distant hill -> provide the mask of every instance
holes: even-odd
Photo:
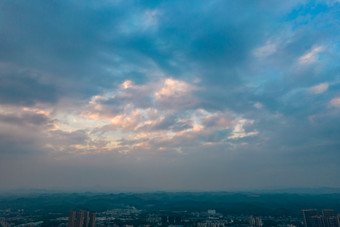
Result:
[[[242,193],[220,192],[179,192],[175,193],[163,192],[158,192],[154,193],[120,193],[116,194],[82,193],[55,193],[17,195],[2,195],[0,198],[0,209],[25,209],[26,212],[58,212],[67,214],[70,209],[81,209],[99,211],[103,211],[109,209],[130,207],[133,206],[138,209],[153,210],[163,210],[174,211],[178,210],[197,211],[202,211],[210,209],[216,209],[217,211],[226,214],[243,215],[263,215],[280,216],[284,215],[301,216],[301,209],[312,208],[322,209],[326,208],[333,209],[340,212],[340,193],[322,194],[264,193]]]

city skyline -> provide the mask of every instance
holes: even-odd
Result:
[[[340,188],[340,70],[339,21],[340,2],[336,0],[240,1],[121,1],[117,0],[89,1],[3,0],[0,4],[0,191],[29,188],[76,191],[152,191],[156,190],[175,191],[226,191],[291,188]]]

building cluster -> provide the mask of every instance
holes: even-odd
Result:
[[[256,217],[250,216],[249,219],[249,223],[251,227],[262,227],[263,225],[262,221],[260,217]]]
[[[78,212],[71,210],[69,214],[68,225],[68,227],[95,227],[95,219],[96,213],[83,210],[79,210]]]
[[[331,209],[324,209],[320,215],[318,209],[308,209],[302,211],[303,215],[304,223],[305,227],[340,227],[340,214],[336,215],[335,211]]]
[[[22,209],[18,210],[0,210],[0,227],[37,227],[44,226],[67,227],[159,227],[163,226],[172,227],[261,227],[269,226],[284,227],[340,227],[340,215],[336,215],[335,210],[326,209],[319,211],[315,209],[303,210],[302,212],[303,216],[273,216],[267,215],[263,216],[250,216],[247,214],[223,214],[213,209],[198,211],[176,210],[178,211],[164,210],[145,210],[137,209],[131,205],[126,207],[113,209],[95,213],[84,210],[74,211],[70,211],[68,217],[66,213],[55,213],[33,214]]]
[[[301,217],[295,217],[285,216],[279,217],[275,216],[255,216],[249,217],[249,215],[224,215],[212,209],[204,211],[193,211],[195,212],[185,211],[147,210],[139,210],[133,207],[132,208],[108,210],[106,211],[97,213],[96,224],[97,227],[128,227],[132,226],[141,227],[159,227],[163,226],[170,227],[233,227],[271,226],[284,227],[302,227],[302,221]]]
[[[197,223],[197,227],[224,227],[227,226],[223,223],[219,222],[207,222],[205,223]]]

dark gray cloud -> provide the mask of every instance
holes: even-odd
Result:
[[[41,73],[31,70],[22,68],[18,68],[13,65],[4,65],[6,64],[0,66],[1,70],[0,75],[0,102],[6,104],[22,105],[26,105],[30,106],[35,104],[37,102],[51,103],[55,103],[57,99],[56,89],[55,85],[47,81]]]
[[[17,108],[11,109],[11,107],[6,106],[2,105],[0,113],[0,156],[5,155],[15,157],[21,156],[26,157],[32,154],[34,155],[47,153],[46,152],[44,145],[47,133],[49,130],[53,129],[57,121],[44,113],[28,109],[22,110],[21,108]]]
[[[44,127],[48,128],[52,126],[54,122],[54,120],[50,119],[46,116],[42,114],[30,113],[25,113],[21,115],[5,114],[0,114],[0,122],[7,124],[20,126],[23,127]]]

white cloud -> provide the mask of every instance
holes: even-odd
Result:
[[[321,46],[316,46],[314,47],[309,51],[305,54],[299,58],[299,64],[306,64],[311,63],[316,61],[317,56],[319,52],[323,50],[323,47]]]
[[[258,133],[258,131],[257,130],[250,132],[246,132],[246,130],[244,128],[245,125],[250,125],[254,123],[254,120],[243,119],[239,119],[234,128],[232,132],[232,135],[227,138],[230,139],[237,139],[246,137],[251,136],[257,135]]]
[[[180,97],[184,95],[192,90],[192,87],[187,83],[183,81],[176,80],[171,78],[167,78],[164,82],[164,83],[160,90],[158,90],[155,94],[156,99],[161,99],[165,97]]]
[[[257,102],[254,104],[254,107],[258,109],[262,109],[263,107],[263,105],[261,103]]]
[[[265,45],[258,48],[254,50],[254,55],[257,57],[267,57],[273,54],[277,51],[277,46],[274,44],[270,42],[267,42]]]
[[[162,84],[160,84],[154,93],[154,97],[157,105],[165,109],[189,109],[193,108],[197,105],[198,101],[192,92],[192,91],[198,89],[193,85],[181,80],[177,80],[172,78],[166,78]]]
[[[161,13],[157,10],[147,10],[146,12],[145,10],[143,17],[144,29],[147,29],[153,27],[157,27],[158,23],[158,18],[160,14]]]
[[[119,30],[123,33],[132,34],[130,33],[148,32],[157,30],[159,22],[159,17],[161,14],[159,10],[147,10],[143,11],[140,11],[135,13],[125,20],[122,21],[119,27]]]
[[[312,87],[308,88],[308,92],[315,94],[319,94],[323,93],[328,90],[329,84],[330,83],[324,82],[326,83],[321,83]]]
[[[121,89],[127,89],[133,87],[133,82],[131,80],[128,80],[124,81],[121,85]]]
[[[340,108],[340,97],[335,97],[337,98],[333,98],[330,102],[330,105],[335,107]]]

